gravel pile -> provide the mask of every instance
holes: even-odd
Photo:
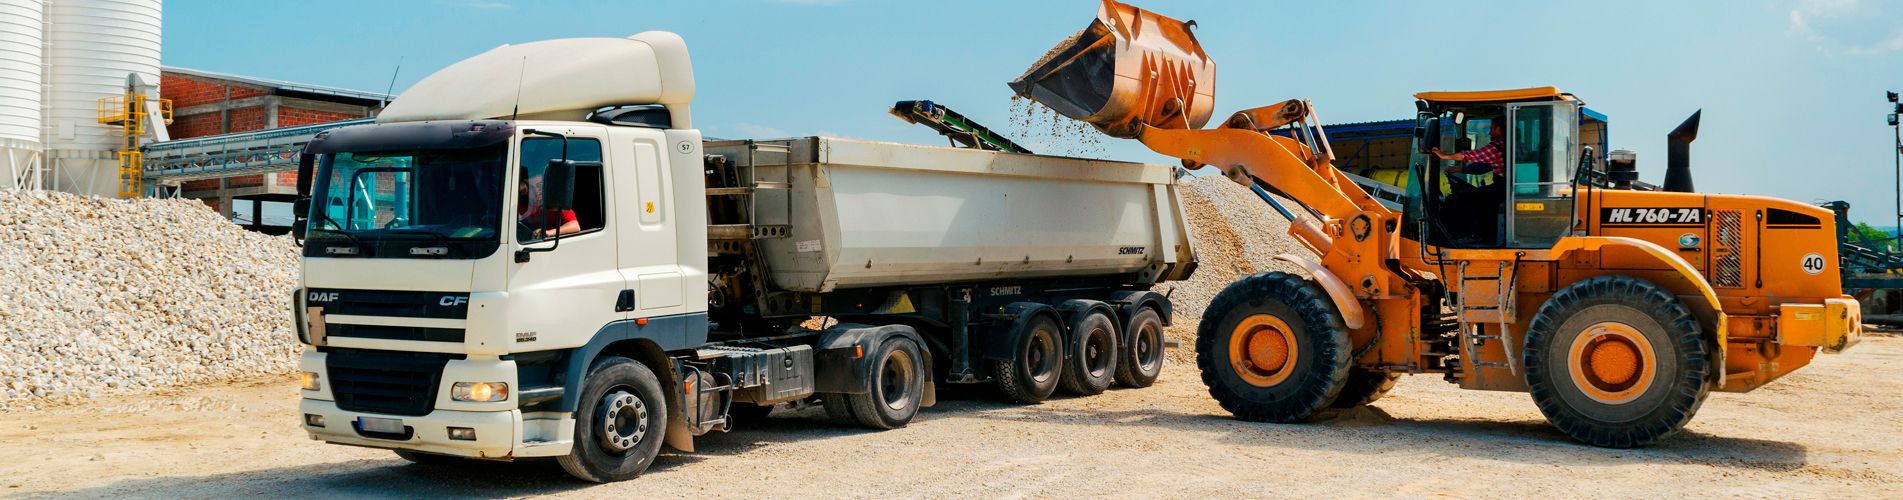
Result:
[[[30,409],[34,406],[170,386],[292,371],[299,348],[289,317],[289,294],[297,279],[297,249],[288,237],[274,237],[241,230],[198,202],[186,200],[111,200],[42,192],[0,192],[0,410]]]
[[[1182,348],[1170,351],[1170,356],[1178,361],[1193,361],[1195,339],[1199,321],[1209,301],[1226,286],[1239,278],[1253,273],[1279,271],[1307,275],[1299,266],[1272,259],[1275,254],[1311,255],[1287,234],[1289,223],[1246,187],[1220,176],[1184,178],[1183,200],[1196,245],[1198,268],[1189,280],[1165,284],[1158,289],[1169,293],[1174,305],[1172,325],[1166,328],[1166,336],[1181,343]],[[1297,208],[1291,201],[1278,198],[1285,207]]]

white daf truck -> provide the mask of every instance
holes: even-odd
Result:
[[[573,475],[592,482],[629,479],[649,467],[663,443],[690,452],[695,436],[761,418],[777,404],[820,405],[832,421],[875,428],[902,427],[934,399],[935,383],[995,383],[1015,401],[1040,402],[1059,388],[1088,396],[1113,384],[1147,387],[1160,373],[1170,302],[1151,286],[1188,277],[1196,263],[1172,167],[821,137],[709,141],[689,121],[694,82],[684,41],[672,33],[650,32],[623,39],[564,39],[501,47],[445,68],[403,93],[371,124],[331,130],[310,142],[299,169],[298,234],[303,240],[302,282],[293,307],[303,343],[301,418],[313,440],[389,449],[412,461],[554,457]]]

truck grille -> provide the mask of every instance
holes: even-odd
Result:
[[[431,412],[443,369],[449,360],[459,356],[450,354],[401,352],[335,348],[329,348],[326,363],[332,393],[339,408],[350,411],[421,417]]]

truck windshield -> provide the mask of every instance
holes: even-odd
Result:
[[[312,190],[312,214],[309,219],[307,256],[330,256],[418,258],[480,258],[493,252],[499,242],[506,145],[463,149],[331,153],[324,156]]]

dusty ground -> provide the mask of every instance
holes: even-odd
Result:
[[[306,440],[297,426],[290,380],[277,378],[0,416],[0,494],[22,496],[482,496],[552,495],[957,497],[1162,496],[1514,496],[1670,497],[1715,495],[1765,497],[1883,497],[1903,488],[1903,337],[1873,337],[1842,356],[1832,356],[1752,394],[1714,394],[1685,433],[1647,450],[1608,450],[1575,445],[1547,425],[1524,394],[1465,392],[1428,376],[1410,377],[1376,406],[1314,425],[1247,424],[1227,418],[1205,394],[1192,365],[1172,364],[1153,388],[1023,406],[999,402],[987,386],[954,391],[907,428],[883,432],[833,428],[819,422],[816,409],[780,413],[761,427],[701,439],[701,453],[665,455],[644,478],[604,487],[573,482],[551,463],[483,464],[444,468],[409,465],[385,451],[325,445]]]

